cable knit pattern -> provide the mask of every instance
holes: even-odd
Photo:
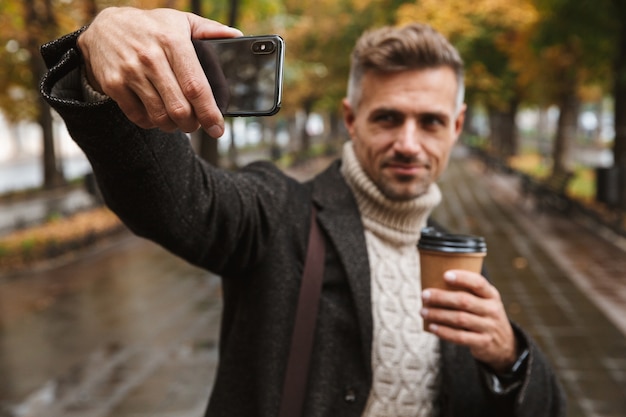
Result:
[[[372,353],[373,383],[364,417],[429,417],[436,415],[435,400],[439,386],[439,343],[435,336],[422,330],[421,307],[421,293],[419,257],[416,247],[422,229],[430,212],[441,201],[441,194],[437,186],[433,184],[426,194],[410,201],[396,202],[384,197],[362,169],[355,156],[352,143],[348,142],[344,147],[342,162],[342,172],[355,195],[363,219],[371,273],[372,302],[374,326]]]

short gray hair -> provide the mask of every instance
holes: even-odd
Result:
[[[425,24],[414,23],[403,27],[393,27],[389,26],[367,31],[359,38],[352,52],[350,74],[348,82],[347,97],[349,102],[353,109],[357,109],[361,98],[361,82],[364,75],[367,71],[373,71],[381,73],[395,72],[416,69],[429,69],[443,67],[450,67],[456,76],[457,84],[456,112],[460,111],[464,98],[464,65],[459,53],[442,34]]]

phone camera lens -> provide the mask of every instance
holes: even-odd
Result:
[[[268,41],[258,41],[253,43],[252,45],[252,49],[253,53],[258,54],[270,54],[274,51],[276,46],[275,45],[274,41],[270,40],[266,40]]]

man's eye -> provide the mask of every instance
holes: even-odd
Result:
[[[445,122],[442,118],[435,115],[426,115],[421,118],[421,122],[423,126],[432,128],[437,127],[445,126]]]
[[[376,115],[375,114],[374,120],[375,122],[386,123],[398,123],[400,119],[397,114],[391,113],[381,113]]]

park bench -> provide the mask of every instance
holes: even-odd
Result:
[[[535,198],[536,207],[539,211],[543,211],[547,209],[552,209],[563,212],[568,211],[571,207],[571,201],[566,194],[567,187],[569,183],[574,176],[573,172],[557,172],[542,180],[537,180],[526,174],[520,174],[522,191],[524,198],[531,196]]]
[[[483,149],[479,148],[469,148],[475,157],[483,163],[486,172],[499,172],[510,173],[511,169],[503,159]]]

